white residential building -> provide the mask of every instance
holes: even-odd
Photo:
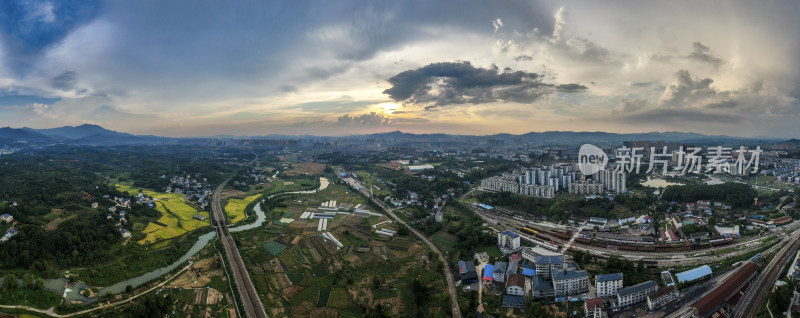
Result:
[[[564,268],[564,255],[559,255],[557,256],[538,256],[535,258],[536,274],[541,276],[545,278],[551,278],[551,272],[555,270],[560,270]]]
[[[566,270],[553,270],[552,273],[553,284],[555,293],[555,297],[563,297],[565,296],[578,295],[589,291],[589,277],[587,271],[583,270],[582,271]]]
[[[646,300],[647,296],[648,295],[656,291],[657,291],[658,285],[655,281],[647,281],[633,286],[620,288],[617,292],[617,300],[619,308],[624,308],[638,303]]]
[[[610,274],[596,275],[595,284],[596,289],[597,297],[615,297],[617,293],[618,289],[623,287],[623,273],[614,273]]]
[[[502,232],[498,233],[498,243],[497,243],[499,247],[504,248],[511,250],[517,250],[520,246],[520,236],[512,231],[507,230]]]

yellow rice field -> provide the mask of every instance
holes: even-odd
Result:
[[[225,212],[232,222],[233,223],[239,222],[245,218],[245,208],[251,203],[261,196],[261,194],[257,194],[255,195],[249,196],[243,199],[231,199],[227,200],[227,203],[224,208]]]
[[[156,221],[167,226],[164,226],[150,222],[143,231],[147,237],[137,242],[144,245],[156,243],[156,242],[173,238],[202,227],[210,226],[209,212],[203,211],[199,211],[187,204],[182,195],[178,194],[165,193],[148,190],[141,190],[146,195],[155,198],[155,208],[163,215]],[[138,194],[140,190],[126,185],[116,185],[117,189],[122,192],[126,192],[132,195]],[[206,220],[200,221],[193,218],[197,214],[205,216]]]

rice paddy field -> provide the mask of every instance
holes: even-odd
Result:
[[[226,215],[230,218],[232,223],[236,223],[246,218],[245,210],[248,205],[257,199],[262,195],[260,194],[256,194],[254,195],[248,196],[242,199],[237,199],[233,198],[228,200],[224,208]]]
[[[182,195],[178,194],[160,192],[142,189],[141,192],[150,197],[156,199],[154,203],[155,207],[162,215],[159,219],[154,222],[149,222],[142,232],[146,234],[145,238],[138,241],[139,244],[146,245],[153,244],[161,241],[168,240],[206,226],[210,226],[209,212],[205,211],[199,211],[187,203]],[[117,190],[135,195],[139,193],[140,189],[125,185],[116,185]],[[194,216],[199,214],[207,218],[203,222],[194,218]]]

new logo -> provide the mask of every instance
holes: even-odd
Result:
[[[592,175],[604,169],[608,161],[608,156],[599,148],[590,144],[583,144],[579,150],[578,163],[578,168],[583,175]]]

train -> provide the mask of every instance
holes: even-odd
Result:
[[[580,236],[575,239],[575,244],[589,245],[602,248],[609,248],[630,251],[655,252],[685,252],[727,245],[731,243],[733,239],[716,239],[705,243],[685,244],[686,243],[660,245],[650,244],[624,244],[612,241],[605,240],[597,238],[593,238]],[[540,231],[526,227],[521,229],[523,232],[535,235],[542,238],[550,239],[554,236],[558,238],[569,237],[568,234]],[[547,235],[551,235],[549,238]]]

